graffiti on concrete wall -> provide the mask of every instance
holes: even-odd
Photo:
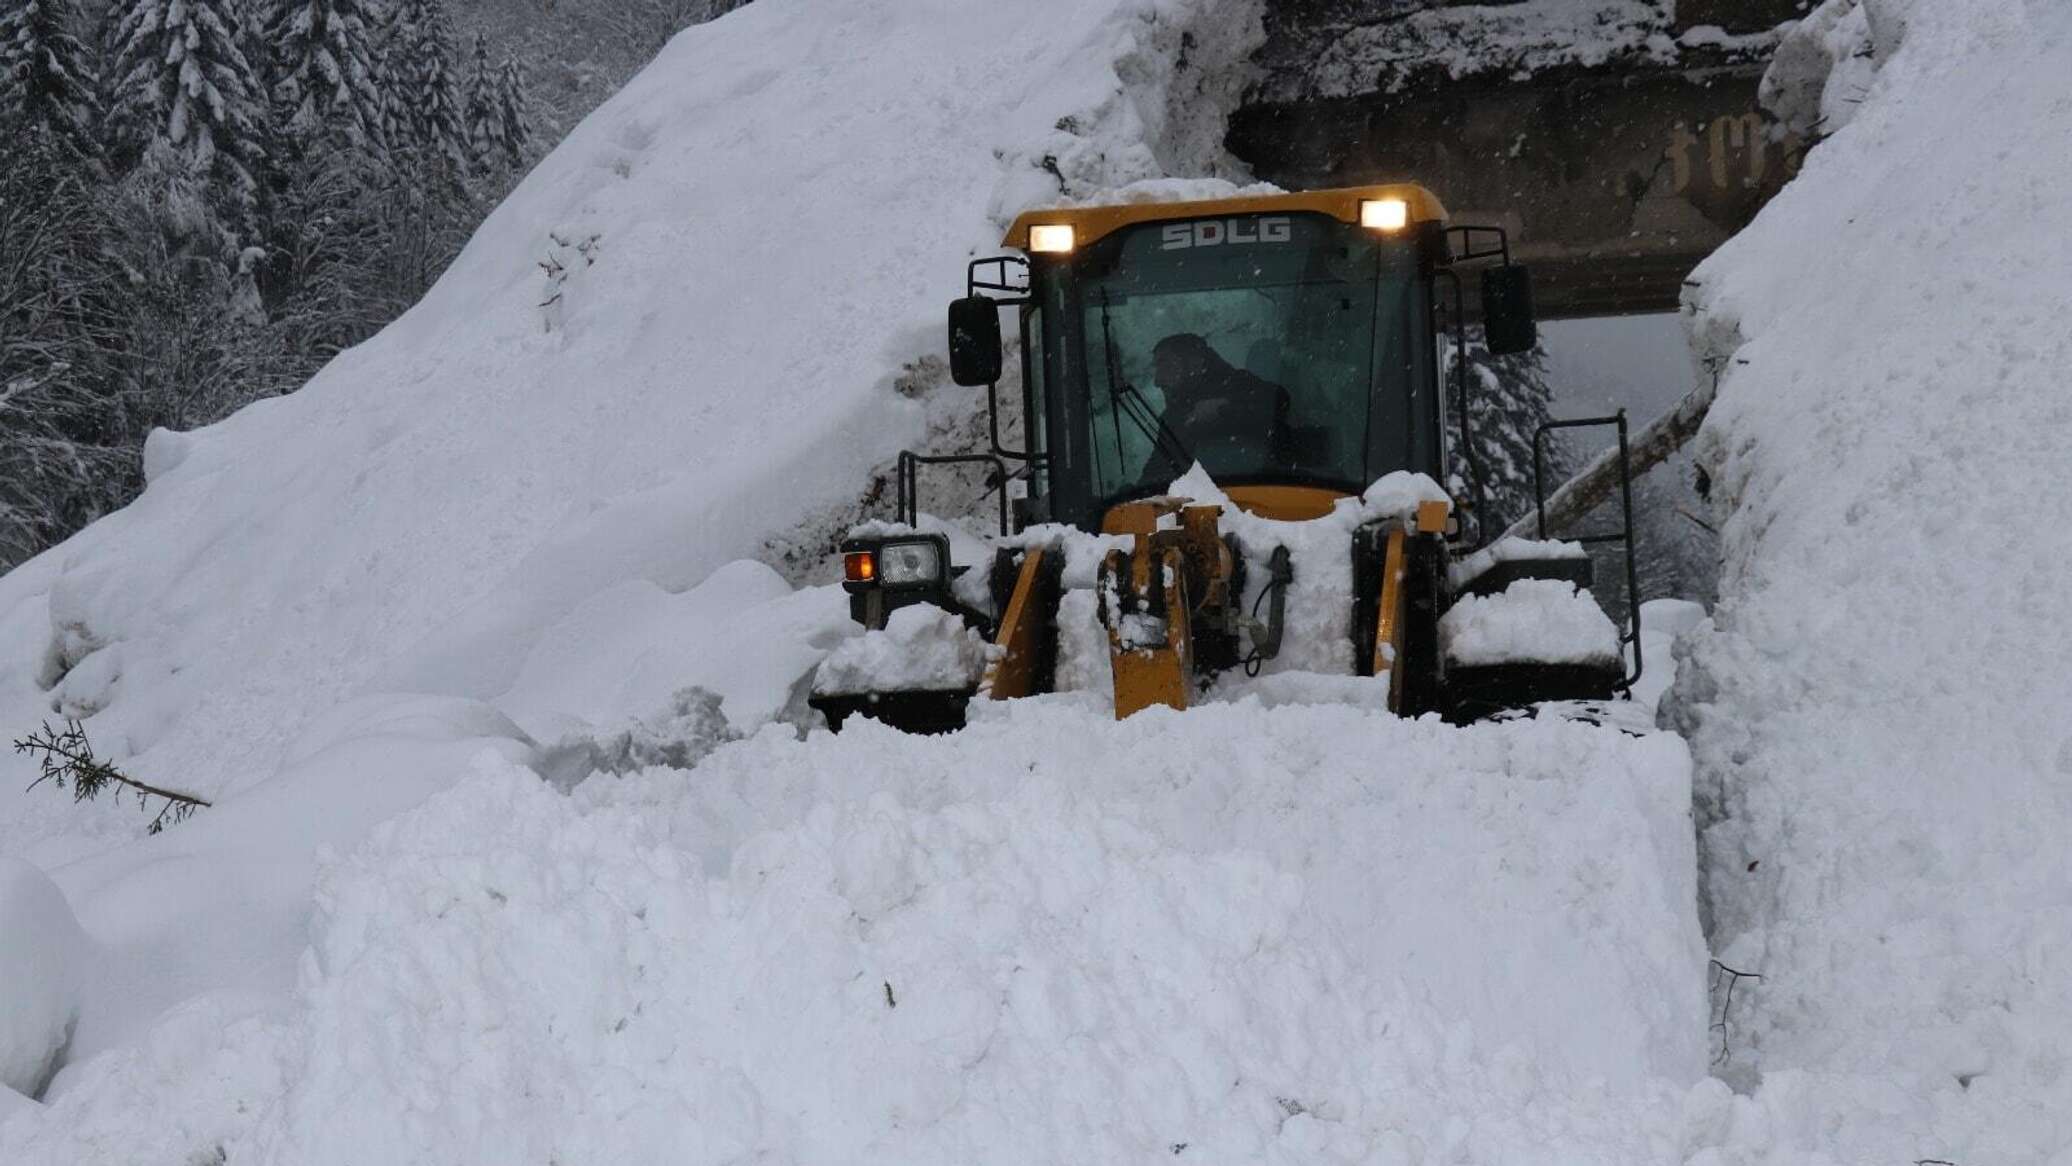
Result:
[[[1679,119],[1671,126],[1664,152],[1671,192],[1692,201],[1715,201],[1725,195],[1766,194],[1797,173],[1804,147],[1798,136],[1778,132],[1759,112],[1751,112],[1721,115],[1695,124]]]
[[[1513,230],[1520,251],[1546,275],[1546,303],[1557,313],[1660,310],[1674,306],[1684,277],[1701,258],[1742,228],[1797,170],[1804,145],[1766,120],[1756,106],[1757,68],[1735,70],[1611,72],[1516,83],[1499,80],[1441,86],[1429,91],[1362,100],[1288,104],[1242,111],[1233,124],[1231,146],[1263,178],[1294,189],[1409,179],[1431,187],[1456,212],[1499,219]]]

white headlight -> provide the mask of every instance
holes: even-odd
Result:
[[[1029,227],[1029,250],[1033,252],[1052,253],[1063,253],[1072,251],[1075,245],[1075,230],[1071,224],[1040,224]]]
[[[1379,200],[1365,200],[1360,203],[1361,226],[1368,228],[1386,230],[1399,230],[1408,224],[1408,203],[1402,199],[1383,199]]]
[[[879,581],[888,586],[902,586],[935,582],[943,578],[938,544],[930,541],[884,543],[877,552]]]

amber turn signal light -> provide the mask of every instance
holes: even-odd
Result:
[[[874,581],[877,575],[875,555],[873,551],[855,551],[844,553],[844,569],[845,581],[852,583],[864,583]]]

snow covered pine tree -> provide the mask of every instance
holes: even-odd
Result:
[[[474,39],[466,86],[464,103],[469,159],[479,169],[485,169],[490,165],[494,149],[494,80],[491,69],[486,38],[479,32]]]
[[[383,96],[378,87],[374,47],[365,5],[359,0],[280,0],[267,23],[266,38],[272,54],[273,71],[271,89],[275,129],[300,145],[321,139],[339,147],[365,152],[380,145],[384,131]]]
[[[121,169],[141,163],[185,170],[183,177],[201,182],[209,192],[210,207],[229,238],[224,241],[232,253],[256,238],[264,119],[262,88],[240,43],[243,38],[236,6],[228,0],[117,0],[108,12],[107,137]]]
[[[455,69],[453,34],[441,0],[400,0],[384,50],[394,83],[390,93],[391,149],[414,152],[423,162],[444,161],[456,181],[468,171],[467,129]]]
[[[491,69],[486,37],[476,35],[467,85],[466,112],[470,160],[481,173],[521,164],[531,133],[517,60],[507,54],[500,69]]]
[[[95,157],[101,152],[98,131],[101,115],[97,93],[96,61],[73,33],[79,22],[71,0],[11,0],[0,12],[0,127],[6,127],[8,141],[22,141],[30,130],[42,130],[79,157]]]
[[[498,73],[495,88],[496,147],[501,151],[503,164],[514,167],[521,163],[532,136],[531,122],[519,64],[515,56],[506,53]]]

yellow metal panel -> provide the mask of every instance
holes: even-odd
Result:
[[[1156,552],[1142,539],[1126,565],[1123,551],[1111,550],[1104,560],[1098,585],[1104,588],[1130,586],[1138,596],[1149,596],[1152,586],[1163,588],[1166,612],[1166,639],[1163,645],[1126,648],[1123,644],[1119,617],[1108,626],[1115,716],[1118,721],[1155,704],[1183,710],[1188,707],[1192,676],[1190,607],[1187,592],[1183,552],[1175,546]]]
[[[1358,224],[1361,201],[1395,198],[1407,203],[1410,224],[1446,220],[1448,214],[1438,198],[1421,186],[1405,183],[1179,202],[1150,202],[1026,211],[1016,218],[1003,240],[1004,246],[1027,250],[1029,227],[1038,224],[1070,224],[1075,228],[1076,246],[1081,248],[1124,227],[1146,222],[1180,221],[1242,214],[1315,212],[1326,214],[1348,223]]]
[[[1118,721],[1146,708],[1161,705],[1183,710],[1188,707],[1188,677],[1181,653],[1169,648],[1116,651],[1111,657],[1114,679],[1115,716]]]
[[[1420,503],[1416,515],[1416,526],[1419,533],[1439,534],[1444,532],[1450,509],[1448,502],[1437,500],[1428,500]]]
[[[1118,504],[1108,510],[1103,519],[1101,530],[1104,534],[1136,535],[1147,538],[1156,531],[1158,518],[1176,508],[1171,505],[1162,505],[1157,500],[1144,500]]]
[[[1004,652],[988,664],[982,690],[990,699],[1001,700],[1030,695],[1034,683],[1038,633],[1045,613],[1036,612],[1034,594],[1038,584],[1046,551],[1036,547],[1025,554],[1015,585],[994,641]]]
[[[1406,568],[1407,537],[1403,527],[1397,526],[1390,530],[1386,544],[1377,611],[1374,666],[1377,673],[1387,667],[1390,676],[1388,706],[1391,712],[1400,710],[1401,672],[1393,666],[1400,656],[1407,619],[1405,610],[1407,593],[1404,583]]]
[[[1343,492],[1320,487],[1293,485],[1246,485],[1229,487],[1225,493],[1239,509],[1258,516],[1281,521],[1305,521],[1329,515],[1338,500],[1350,496]],[[1158,517],[1175,509],[1173,505],[1153,499],[1116,504],[1104,515],[1100,530],[1106,534],[1148,534],[1155,531]]]
[[[1234,505],[1249,514],[1280,521],[1305,521],[1323,517],[1330,514],[1339,500],[1350,496],[1342,492],[1319,487],[1286,485],[1248,485],[1230,487],[1226,492]]]

